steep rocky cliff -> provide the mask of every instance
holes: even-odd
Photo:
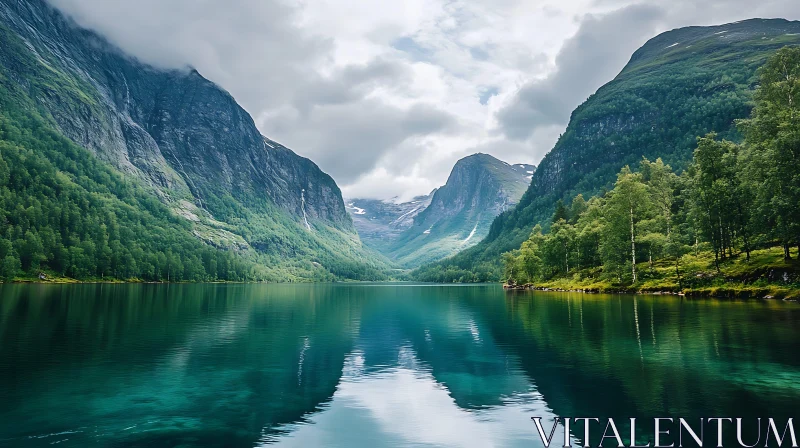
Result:
[[[524,164],[510,165],[487,154],[479,153],[463,158],[455,164],[445,185],[434,191],[428,199],[429,203],[423,210],[415,212],[412,223],[399,234],[385,234],[382,242],[374,246],[404,266],[413,267],[422,263],[443,258],[476,244],[487,234],[492,220],[499,214],[514,206],[527,188],[535,170],[535,166]],[[363,233],[360,226],[358,232]]]
[[[144,184],[177,214],[192,222],[195,236],[220,248],[254,249],[276,262],[290,261],[305,271],[325,270],[344,277],[353,264],[363,264],[366,272],[386,265],[373,254],[362,248],[335,181],[310,161],[260,134],[249,114],[241,108],[229,94],[193,70],[161,70],[131,58],[94,33],[77,27],[73,22],[41,0],[0,0],[0,27],[4,27],[2,46],[23,42],[22,51],[0,53],[3,76],[32,100],[40,114],[58,131],[99,158]]]
[[[499,280],[500,253],[519,247],[536,223],[546,224],[559,198],[568,204],[578,192],[587,197],[598,193],[612,185],[616,174],[625,165],[636,165],[644,156],[653,159],[660,157],[680,171],[691,158],[698,137],[714,130],[724,138],[739,139],[734,120],[748,116],[751,108],[750,100],[756,83],[756,72],[769,56],[783,46],[800,44],[800,21],[754,19],[720,26],[682,28],[664,33],[652,39],[634,53],[629,63],[615,79],[602,87],[573,112],[568,127],[555,146],[540,163],[528,190],[514,209],[500,215],[493,223],[488,237],[477,246],[439,264],[428,266],[416,273],[420,279],[442,278],[439,274],[449,272],[447,280]]]
[[[392,244],[400,234],[414,224],[414,218],[427,208],[431,201],[436,190],[435,188],[430,194],[415,197],[405,203],[394,200],[360,199],[346,199],[346,207],[352,218],[361,239],[368,245],[384,253],[388,251]]]

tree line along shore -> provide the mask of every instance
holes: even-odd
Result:
[[[761,69],[759,85],[754,95],[755,105],[751,117],[737,122],[737,127],[743,138],[741,143],[720,139],[713,133],[698,138],[692,163],[678,174],[660,160],[643,159],[637,167],[624,166],[619,172],[613,188],[588,200],[579,194],[567,205],[560,201],[547,227],[537,225],[520,248],[503,254],[505,286],[511,289],[579,290],[593,292],[663,292],[721,297],[800,298],[800,279],[798,265],[800,257],[800,104],[800,47],[786,47],[773,56]]]

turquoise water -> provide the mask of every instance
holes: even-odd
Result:
[[[497,285],[453,286],[389,284],[315,284],[307,285],[0,285],[0,446],[29,447],[49,446],[248,447],[270,445],[293,447],[534,447],[542,445],[530,417],[541,416],[547,429],[555,416],[628,418],[683,417],[688,419],[711,416],[797,418],[800,399],[800,304],[773,301],[690,300],[669,296],[612,296],[559,293],[506,293]],[[555,446],[564,444],[557,432]]]

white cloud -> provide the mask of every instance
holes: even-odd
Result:
[[[97,30],[126,51],[147,62],[170,67],[190,65],[227,90],[251,113],[263,133],[313,160],[336,179],[347,196],[411,197],[444,183],[455,160],[481,150],[512,163],[536,163],[550,149],[566,125],[571,110],[621,69],[633,50],[657,33],[680,26],[716,24],[758,16],[800,19],[800,3],[795,0],[715,0],[700,2],[685,0],[410,0],[396,3],[361,0],[238,0],[227,2],[204,0],[47,0],[74,17],[81,25]]]
[[[573,109],[602,85],[616,75],[643,41],[651,37],[655,22],[665,15],[664,10],[648,5],[632,5],[600,16],[586,15],[577,34],[566,41],[556,59],[556,69],[545,79],[532,81],[523,86],[498,114],[500,126],[504,134],[513,139],[526,140],[538,129],[545,126],[562,125]]]

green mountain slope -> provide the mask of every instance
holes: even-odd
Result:
[[[490,224],[496,216],[514,206],[523,195],[528,186],[535,167],[523,164],[510,165],[487,154],[478,153],[464,158],[456,163],[445,185],[435,191],[429,205],[414,218],[413,225],[404,231],[393,240],[386,254],[404,266],[414,267],[426,262],[440,259],[472,246],[488,234]]]
[[[276,278],[274,272],[245,262],[231,251],[220,251],[204,244],[192,235],[189,222],[176,216],[153,195],[53,130],[18,89],[9,89],[9,79],[0,73],[0,230],[0,276],[7,281],[23,271],[33,274],[42,269],[77,278],[140,278],[148,280],[248,280]],[[5,53],[15,49],[13,45],[3,45],[0,52]],[[2,42],[11,43],[4,34]],[[0,27],[0,34],[7,32]]]
[[[474,247],[444,261],[421,268],[414,274],[418,279],[436,281],[469,281],[498,280],[500,276],[500,254],[519,247],[536,223],[547,224],[558,199],[567,201],[579,193],[589,197],[609,188],[623,165],[639,163],[643,156],[653,159],[660,157],[674,168],[683,169],[691,159],[697,136],[716,131],[722,138],[739,140],[733,120],[748,117],[752,106],[750,102],[755,83],[757,69],[778,49],[787,45],[800,44],[800,22],[754,19],[720,26],[683,28],[664,33],[652,39],[634,53],[629,63],[615,79],[602,87],[573,112],[567,129],[536,170],[530,187],[514,209],[502,214],[493,222],[487,238]]]
[[[63,181],[77,170],[94,181],[92,188],[82,184],[79,176],[72,203],[90,202],[93,189],[104,190],[107,201],[121,201],[132,207],[126,220],[142,222],[139,250],[157,257],[168,249],[157,246],[150,220],[138,215],[148,210],[129,200],[116,184],[123,183],[135,190],[140,202],[159,203],[157,215],[185,240],[258,264],[259,278],[284,281],[345,278],[383,279],[389,261],[362,245],[346,211],[338,185],[314,164],[259,133],[250,116],[224,91],[192,70],[160,70],[127,57],[100,37],[78,27],[42,1],[0,0],[0,90],[4,103],[1,115],[12,131],[3,133],[3,158],[36,157],[51,177]],[[13,247],[4,251],[21,255],[26,234],[42,239],[45,227],[57,234],[67,251],[85,243],[84,235],[71,236],[55,222],[37,227],[22,216],[16,207],[4,209],[6,217],[0,229]],[[12,178],[6,186],[17,204],[60,200],[57,189],[39,191],[35,194]],[[98,268],[73,273],[58,264],[54,254],[42,252],[36,265],[63,274],[86,278],[112,275]],[[128,262],[124,271],[135,277],[162,279],[160,274],[147,272]],[[120,217],[120,212],[108,219],[102,206],[96,207],[99,228]],[[38,139],[39,143],[18,139],[15,132]],[[41,173],[28,170],[35,185]],[[95,265],[100,255],[86,249]],[[23,263],[29,271],[35,266]]]

